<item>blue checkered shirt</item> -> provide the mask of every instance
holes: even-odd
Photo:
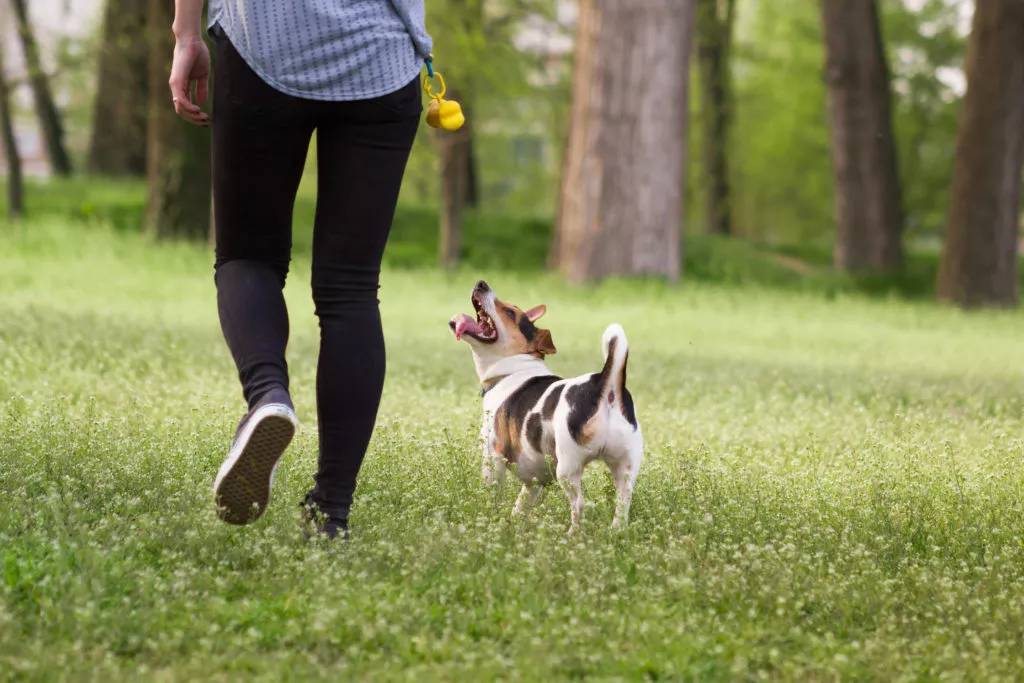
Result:
[[[338,101],[369,99],[394,92],[416,78],[432,48],[432,40],[426,31],[424,0],[211,0],[208,14],[210,27],[218,23],[246,63],[272,87],[294,96],[308,99]]]

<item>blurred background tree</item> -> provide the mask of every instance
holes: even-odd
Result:
[[[395,267],[557,269],[581,282],[645,271],[694,280],[826,288],[946,299],[965,306],[1016,303],[1021,167],[1014,130],[1022,89],[967,61],[969,37],[977,60],[1017,63],[1018,0],[973,0],[771,0],[693,0],[671,4],[650,27],[641,19],[657,1],[634,2],[618,14],[616,0],[430,0],[426,5],[437,65],[470,117],[461,132],[440,134],[424,125],[415,145],[386,259]],[[170,56],[167,6],[141,0],[0,0],[0,23],[9,89],[11,133],[4,159],[17,148],[26,179],[25,205],[30,215],[58,212],[157,235],[207,239],[209,225],[208,131],[187,130],[161,108]],[[296,251],[307,249],[315,196],[315,159],[311,158],[296,207]],[[590,53],[581,11],[602,10],[616,25],[603,27],[598,53]],[[660,265],[637,268],[636,244]],[[599,197],[589,213],[568,197]],[[593,138],[595,120],[614,134]],[[693,40],[689,57],[671,47]],[[56,178],[73,168],[86,173],[67,180]],[[679,85],[687,102],[679,109]]]

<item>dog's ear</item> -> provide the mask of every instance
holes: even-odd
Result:
[[[540,318],[546,313],[546,305],[542,304],[532,308],[525,312],[525,316],[531,323],[535,322]]]
[[[542,355],[552,355],[556,353],[556,349],[553,343],[550,331],[546,329],[538,329],[533,343],[534,351]]]

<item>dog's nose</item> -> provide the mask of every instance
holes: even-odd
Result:
[[[490,292],[490,288],[488,284],[483,280],[480,280],[476,283],[475,290],[482,293]]]

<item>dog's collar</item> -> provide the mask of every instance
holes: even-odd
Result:
[[[483,383],[480,394],[481,398],[484,396],[499,383],[509,375],[505,375],[499,377],[488,380],[487,383]]]

